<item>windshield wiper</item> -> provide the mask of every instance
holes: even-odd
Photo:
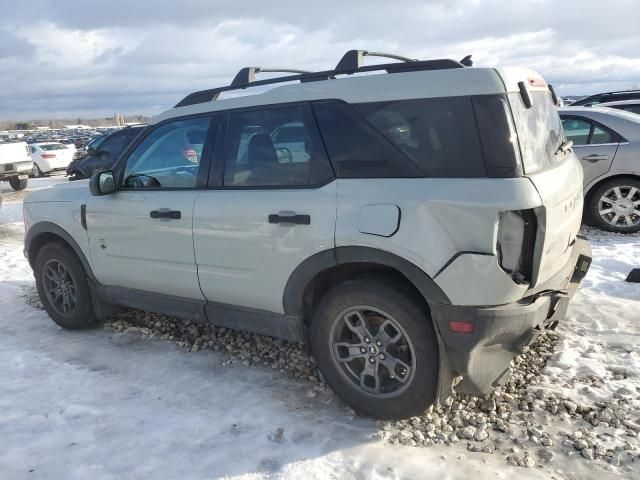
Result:
[[[556,151],[555,154],[556,155],[561,152],[565,153],[571,149],[572,149],[573,145],[573,141],[571,140],[567,140],[561,144]]]

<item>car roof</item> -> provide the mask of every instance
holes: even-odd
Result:
[[[614,106],[625,105],[635,105],[640,104],[640,98],[636,98],[638,99],[633,99],[623,100],[604,102],[599,104],[600,107]]]
[[[173,108],[157,116],[150,124],[181,116],[242,108],[326,99],[341,100],[351,103],[459,96],[501,94],[508,92],[519,92],[519,85],[525,83],[528,90],[550,90],[543,78],[533,70],[509,67],[495,68],[471,68],[470,55],[459,62],[450,59],[418,60],[391,54],[361,50],[350,50],[342,58],[335,69],[318,72],[307,72],[299,70],[267,69],[256,67],[246,67],[240,70],[230,85],[190,93]],[[402,62],[370,65],[364,65],[360,62],[364,56],[393,58]],[[262,72],[284,72],[297,74],[257,81],[254,74]],[[232,98],[218,99],[221,93],[230,94]],[[239,96],[250,88],[254,94]],[[274,84],[283,85],[274,88]]]

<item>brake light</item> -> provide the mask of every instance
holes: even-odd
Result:
[[[43,154],[42,153],[41,158],[48,159],[54,158],[57,156],[54,154]]]
[[[457,333],[464,333],[469,334],[474,332],[475,328],[475,324],[471,322],[459,321],[449,321],[450,331]]]
[[[528,78],[528,81],[529,85],[536,87],[546,87],[547,85],[547,83],[541,78]]]
[[[531,282],[533,255],[537,225],[535,214],[532,210],[523,210],[521,211],[510,211],[500,212],[499,218],[496,248],[500,267],[517,283]]]

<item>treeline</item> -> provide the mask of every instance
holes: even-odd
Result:
[[[9,120],[0,120],[0,130],[31,130],[37,127],[49,127],[53,129],[64,127],[66,125],[76,125],[80,124],[93,127],[104,126],[116,126],[116,121],[115,117],[108,117],[106,118],[92,118],[94,119],[80,118],[52,119],[42,120],[21,121]],[[150,121],[150,117],[142,115],[127,115],[124,122],[134,122],[147,123]]]

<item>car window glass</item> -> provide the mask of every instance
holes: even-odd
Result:
[[[309,106],[304,106],[263,109],[230,114],[228,127],[224,177],[224,185],[236,187],[282,186],[305,186],[317,183],[332,176]]]
[[[112,155],[113,157],[117,157],[122,150],[124,149],[126,137],[124,132],[117,132],[106,138],[100,145],[100,150],[105,151]]]
[[[339,178],[384,178],[419,177],[423,175],[400,149],[395,146],[370,124],[354,111],[351,106],[339,101],[322,101],[314,104],[314,108],[324,143],[332,163]]]
[[[613,137],[612,133],[594,124],[594,128],[593,130],[591,139],[589,143],[592,144],[598,144],[613,143]]]
[[[205,141],[211,118],[203,117],[191,119],[175,121],[161,125],[151,132],[131,153],[127,159],[122,184],[124,188],[191,188],[195,187]]]
[[[573,141],[574,146],[586,145],[588,141],[589,135],[591,128],[591,123],[582,119],[570,118],[563,118],[562,121],[563,126],[567,139]]]
[[[460,97],[421,99],[355,104],[354,108],[369,122],[391,142],[406,154],[420,169],[426,175],[432,177],[482,177],[486,175],[478,131],[476,127],[471,97]]]
[[[66,149],[66,146],[62,144],[44,144],[46,145],[41,145],[40,148],[45,151],[61,150]]]

